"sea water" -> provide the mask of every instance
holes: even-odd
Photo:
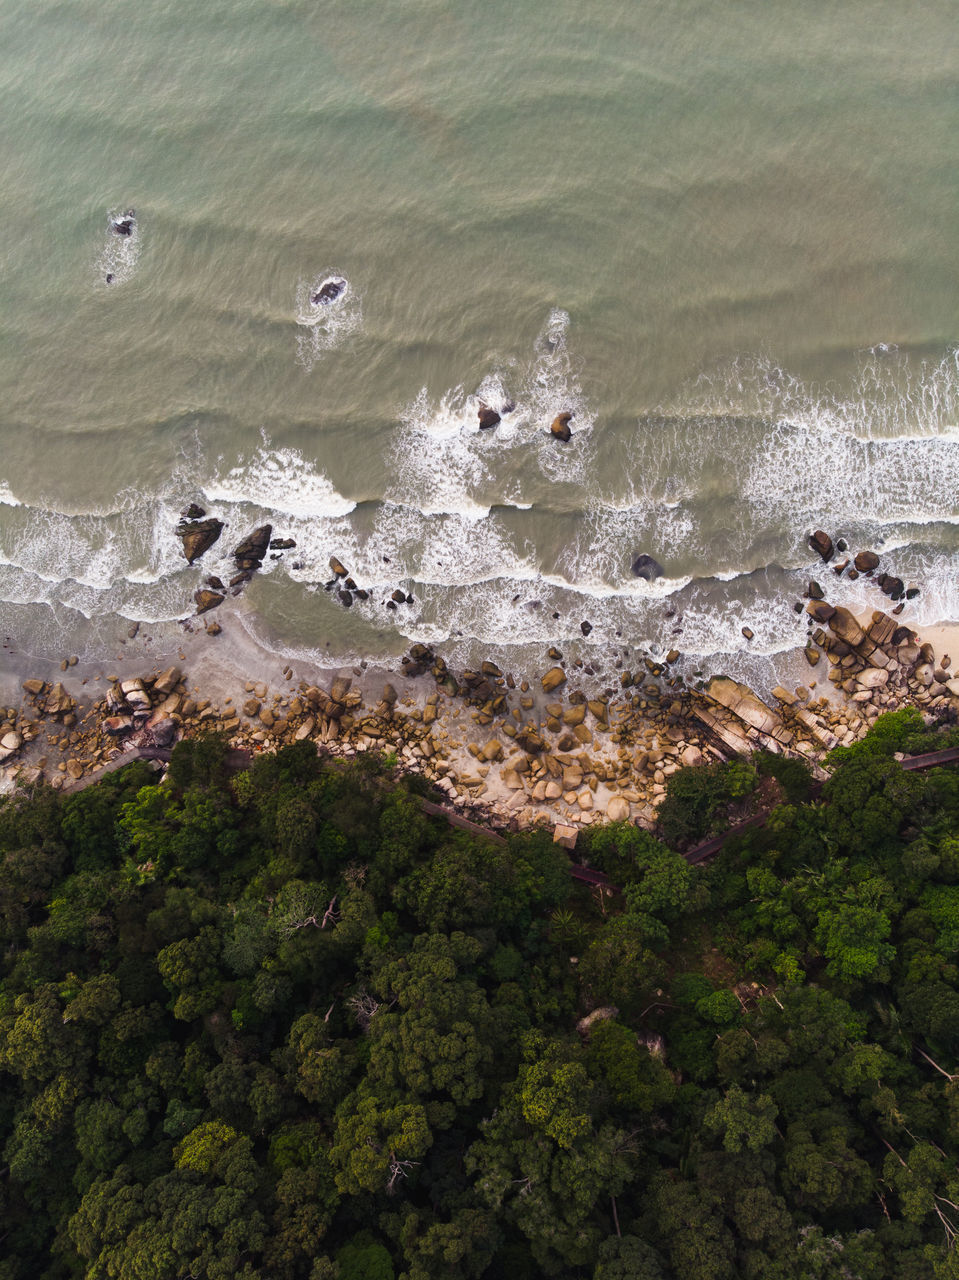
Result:
[[[550,643],[597,662],[680,648],[695,668],[753,673],[806,635],[792,604],[820,566],[805,540],[814,527],[880,551],[885,568],[922,588],[904,621],[959,618],[959,369],[957,365],[959,57],[953,3],[930,0],[918,10],[885,0],[810,3],[650,0],[338,0],[0,0],[0,631],[36,654],[105,653],[135,619],[172,630],[206,575],[231,573],[230,548],[261,522],[298,545],[265,565],[243,597],[243,622],[278,649],[341,661],[398,656],[414,639],[437,643],[452,661],[496,656],[533,667]],[[181,509],[193,500],[229,524],[218,544],[191,569],[173,532]],[[347,611],[325,587],[334,554],[370,594]],[[828,578],[829,598],[860,608],[884,603],[874,584]],[[652,554],[665,572],[651,584],[630,574],[637,553]],[[568,444],[548,435],[558,412],[572,413]],[[483,404],[503,414],[495,430],[478,429]],[[313,300],[329,279],[347,284],[334,301]],[[133,234],[119,237],[111,222],[133,208]],[[398,586],[414,603],[385,609]]]

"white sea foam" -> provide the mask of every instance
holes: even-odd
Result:
[[[342,516],[352,511],[357,504],[339,493],[325,475],[308,462],[300,452],[291,448],[274,448],[264,436],[264,444],[250,459],[243,458],[224,473],[201,485],[207,501],[257,505],[269,511],[307,518],[326,518]]]
[[[295,298],[295,320],[301,330],[296,337],[298,362],[310,371],[323,354],[342,345],[362,325],[362,312],[361,299],[352,284],[339,271],[329,270],[319,273],[310,280],[302,279],[297,284]],[[312,299],[330,280],[343,281],[345,290],[330,303],[314,303]]]
[[[0,480],[0,504],[18,508],[21,504],[20,500],[14,494],[6,482]]]

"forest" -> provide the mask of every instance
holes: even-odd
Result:
[[[213,736],[180,743],[163,780],[140,761],[69,797],[39,784],[0,803],[0,1280],[173,1280],[541,1280],[955,1280],[959,1272],[959,773],[951,767],[904,772],[899,756],[959,743],[959,729],[926,730],[915,710],[882,715],[862,742],[834,751],[821,789],[799,762],[768,756],[684,770],[671,779],[656,835],[621,822],[587,829],[575,854],[623,888],[615,895],[573,882],[567,853],[540,830],[513,835],[502,845],[423,814],[418,778],[396,778],[388,760],[322,758],[307,741],[231,770],[226,744]],[[765,826],[733,837],[712,863],[692,867],[681,853],[759,801],[773,809]]]

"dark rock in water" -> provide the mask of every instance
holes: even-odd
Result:
[[[333,277],[323,283],[319,290],[311,295],[311,302],[315,305],[328,305],[334,302],[342,296],[346,289],[348,283],[343,278]]]
[[[295,548],[296,544],[295,540],[287,538],[272,539],[269,545],[271,550],[277,551]]]
[[[106,283],[111,284],[114,280],[114,273],[108,272],[105,277]]]
[[[754,637],[754,633],[747,625],[741,628],[741,633],[747,641],[751,641]]]
[[[833,571],[836,576],[841,576],[848,567],[850,562],[848,558],[845,558],[833,567]]]
[[[905,592],[905,597],[908,601],[914,599],[920,592],[920,587],[913,585],[909,585]]]
[[[848,546],[844,538],[840,538],[836,540],[835,548],[840,553],[844,553],[848,550]]]
[[[414,604],[414,597],[408,593],[405,598],[405,603],[409,605]]]
[[[348,576],[345,580],[343,584],[346,589],[352,591],[356,590],[356,584],[352,576]]]
[[[197,615],[202,614],[209,610],[218,606],[222,603],[225,597],[221,594],[217,592],[205,589],[201,589],[194,593],[194,599],[197,605]]]
[[[338,598],[345,608],[351,608],[353,601],[352,593],[344,589],[340,589],[337,593]]]
[[[224,584],[218,576],[214,575],[206,578],[206,585],[215,590],[220,591],[224,590]]]
[[[867,573],[871,572],[877,568],[879,564],[879,557],[875,552],[869,551],[862,551],[857,553],[854,559],[854,564],[857,571],[861,573]]]
[[[188,563],[192,564],[219,539],[224,523],[214,518],[201,521],[182,522],[177,526],[176,533],[183,541],[183,551]]]
[[[833,553],[833,543],[831,538],[828,534],[821,530],[817,530],[809,536],[808,542],[811,548],[819,554],[823,561],[828,561],[831,557]]]
[[[800,615],[803,611],[804,606],[803,606],[801,601],[796,601],[793,606],[794,612]]]
[[[571,431],[568,425],[573,415],[571,412],[564,411],[556,416],[550,426],[550,431],[553,437],[563,442],[568,442],[571,438]]]
[[[112,221],[112,229],[116,234],[127,237],[131,236],[133,232],[135,221],[135,210],[129,210],[121,217],[117,218]]]
[[[369,599],[369,593],[366,589],[357,588],[354,593],[356,598],[362,601]]]
[[[807,594],[810,599],[820,601],[825,598],[825,592],[819,583],[814,580],[810,580],[807,587]]]
[[[501,420],[500,415],[494,410],[486,406],[482,406],[478,411],[480,429],[485,430],[495,428]]]
[[[291,564],[290,568],[293,570],[302,570],[304,566],[302,562],[296,561]]]
[[[198,520],[206,517],[206,510],[195,503],[190,503],[186,508],[181,511],[181,516],[188,520]]]
[[[882,592],[894,600],[900,600],[904,593],[904,584],[900,578],[889,575],[885,575],[885,580],[881,585]]]
[[[406,603],[406,593],[399,589],[392,591],[391,600],[397,603]]]
[[[391,601],[387,601],[385,607],[390,610],[396,611],[398,606],[394,601],[390,600]]]
[[[642,553],[632,563],[631,569],[633,576],[652,582],[657,578],[664,576],[664,571],[661,565],[650,555]]]
[[[847,576],[850,581],[855,581],[859,579],[860,574],[855,568],[851,568],[848,572]]]
[[[584,620],[581,624],[581,631],[584,637],[588,636],[591,632],[593,628],[590,622]]]
[[[341,577],[345,578],[347,575],[347,570],[339,560],[335,556],[331,556],[329,562],[329,566],[334,575],[339,578]]]
[[[250,572],[245,571],[239,573],[230,579],[228,586],[232,588],[242,585],[250,581],[252,577]]]
[[[257,528],[234,548],[233,555],[241,568],[256,568],[266,555],[272,532],[272,526],[268,524]]]

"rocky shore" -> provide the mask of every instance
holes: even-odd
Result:
[[[741,683],[716,675],[703,688],[689,689],[674,669],[676,651],[659,664],[648,657],[642,670],[619,672],[619,688],[601,693],[581,686],[583,673],[553,648],[541,673],[526,680],[485,661],[475,670],[454,672],[432,648],[414,644],[396,673],[360,666],[322,674],[299,663],[278,666],[276,657],[238,643],[223,662],[214,650],[228,640],[229,625],[215,642],[201,624],[180,651],[180,665],[140,664],[132,653],[120,673],[89,672],[66,658],[57,674],[40,671],[2,686],[5,705],[0,706],[0,779],[6,788],[44,775],[55,787],[75,788],[139,750],[170,747],[178,738],[208,731],[224,732],[234,746],[255,752],[306,739],[338,757],[374,750],[403,771],[420,773],[454,804],[503,829],[542,824],[573,834],[584,824],[610,819],[652,823],[670,775],[682,767],[761,750],[804,758],[820,773],[820,760],[834,745],[855,742],[882,711],[908,705],[919,707],[930,719],[954,720],[959,712],[959,679],[950,676],[950,659],[881,609],[861,618],[817,598],[804,605],[811,631],[805,657],[811,668],[807,685],[777,687],[768,705]],[[815,680],[826,671],[826,696]]]

